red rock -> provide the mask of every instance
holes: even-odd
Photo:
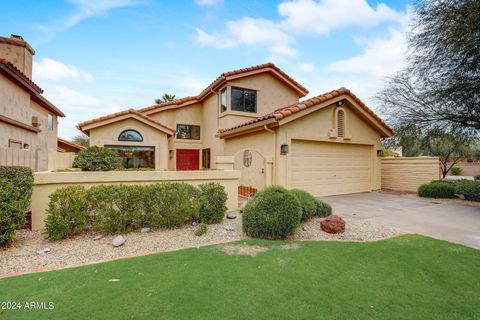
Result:
[[[322,220],[321,219],[320,225],[321,229],[326,232],[329,233],[343,233],[345,230],[345,221],[340,217],[335,215],[331,215],[326,218]]]

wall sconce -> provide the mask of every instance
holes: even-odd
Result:
[[[377,157],[383,157],[383,151],[384,150],[381,149],[377,150]]]
[[[174,150],[169,150],[169,159],[173,159],[174,155]]]
[[[289,145],[287,144],[283,144],[281,145],[280,154],[282,155],[286,155],[288,153],[289,149]]]
[[[29,144],[25,143],[23,145],[23,149],[28,151],[30,148]]]
[[[336,102],[336,106],[339,107],[343,106],[344,102],[344,100],[341,100]]]

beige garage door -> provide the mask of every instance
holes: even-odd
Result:
[[[317,196],[342,194],[364,192],[370,191],[371,151],[371,146],[348,144],[293,140],[292,145],[290,178],[292,188],[301,188]]]

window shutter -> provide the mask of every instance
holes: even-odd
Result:
[[[344,112],[343,110],[339,110],[337,114],[337,136],[340,137],[344,137],[345,125],[345,119]]]

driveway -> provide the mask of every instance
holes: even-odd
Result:
[[[331,204],[336,214],[354,219],[372,220],[386,226],[396,228],[408,233],[415,233],[462,244],[480,249],[480,205],[459,200],[445,199],[432,199],[420,198],[415,195],[381,191],[377,192],[321,197]]]

